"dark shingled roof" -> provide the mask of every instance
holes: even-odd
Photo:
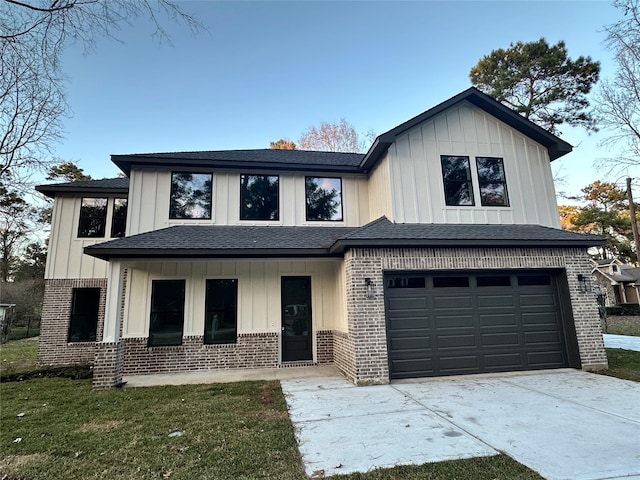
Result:
[[[101,258],[152,257],[207,257],[230,256],[297,256],[329,255],[329,247],[341,236],[350,233],[355,228],[339,227],[256,226],[201,226],[179,225],[85,247],[85,253]]]
[[[100,258],[193,257],[223,257],[310,256],[340,255],[349,247],[406,247],[435,246],[439,247],[456,246],[510,247],[514,246],[559,247],[586,247],[604,243],[602,238],[535,225],[468,225],[428,224],[394,224],[385,217],[361,227],[265,226],[198,226],[180,225],[85,247],[85,253]]]
[[[124,194],[128,193],[129,182],[129,178],[120,178],[115,178],[61,183],[45,185],[39,185],[34,188],[49,197],[54,198],[56,193],[85,193],[89,194],[104,193],[109,193]]]
[[[266,169],[273,170],[288,170],[292,169],[358,173],[360,164],[365,155],[358,153],[350,153],[296,150],[266,149],[255,149],[253,150],[233,150],[155,153],[120,155],[112,155],[110,159],[123,171],[128,175],[133,165],[162,165],[181,168],[204,167]]]
[[[385,216],[361,227],[341,238],[332,250],[343,250],[348,247],[363,246],[466,246],[506,247],[511,246],[540,246],[544,247],[561,246],[575,246],[584,247],[603,244],[605,240],[600,237],[572,232],[538,225],[524,224],[508,225],[474,224],[398,224],[390,222]]]

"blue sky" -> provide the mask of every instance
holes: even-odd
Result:
[[[379,134],[471,86],[467,74],[482,56],[516,41],[530,41],[545,37],[551,44],[564,39],[572,59],[585,54],[602,63],[602,77],[613,74],[612,54],[604,48],[603,26],[617,21],[620,12],[604,1],[392,2],[292,2],[198,2],[179,2],[183,9],[197,17],[209,31],[194,37],[185,26],[169,25],[173,45],[160,44],[152,38],[152,26],[141,19],[115,33],[119,41],[104,39],[88,55],[78,46],[69,48],[62,59],[68,79],[68,99],[74,115],[65,121],[65,138],[56,150],[61,159],[74,161],[95,178],[115,176],[119,170],[109,161],[109,154],[170,151],[268,148],[269,142],[284,137],[296,141],[305,129],[322,121],[337,121],[343,116],[362,133],[372,129]],[[591,168],[595,158],[609,155],[596,145],[603,134],[587,136],[581,130],[563,129],[563,138],[576,147],[573,153],[553,163],[567,179],[561,189],[577,195],[580,188],[605,175]]]

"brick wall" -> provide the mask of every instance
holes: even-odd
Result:
[[[184,337],[182,345],[176,346],[161,346],[151,347],[147,346],[147,338],[126,338],[122,340],[124,344],[124,360],[123,375],[130,375],[160,373],[173,373],[200,370],[246,368],[277,368],[279,363],[278,333],[258,333],[254,334],[239,334],[237,344],[204,345],[202,336],[192,336]]]
[[[316,332],[316,364],[332,364],[334,356],[334,335],[332,330],[320,330]]]
[[[335,364],[358,384],[387,383],[389,379],[385,324],[383,274],[389,270],[463,270],[486,269],[566,269],[570,298],[582,369],[597,369],[606,367],[607,361],[599,325],[598,311],[594,296],[591,292],[581,293],[577,279],[577,274],[590,275],[591,267],[586,251],[582,249],[490,248],[354,248],[345,253],[348,330],[346,335],[335,335]],[[365,278],[369,278],[376,284],[374,299],[366,298]]]
[[[43,365],[52,365],[93,364],[96,351],[95,342],[68,343],[68,338],[71,308],[72,304],[72,292],[74,288],[100,288],[100,301],[97,330],[97,341],[101,341],[104,319],[107,279],[45,279],[45,285],[38,353],[38,364]]]

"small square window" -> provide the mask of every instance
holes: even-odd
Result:
[[[81,205],[78,232],[78,237],[93,238],[104,237],[106,224],[107,210],[107,198],[82,198]]]
[[[476,160],[481,201],[482,206],[509,206],[503,160],[502,158],[486,157],[476,157]]]
[[[100,297],[100,288],[74,288],[72,294],[72,300],[68,338],[68,342],[92,342],[96,340],[96,336]]]
[[[182,343],[184,320],[185,288],[185,280],[153,280],[152,285],[149,342],[149,346],[178,345]]]
[[[125,235],[127,212],[127,199],[121,198],[115,198],[114,201],[112,218],[111,233],[111,237],[117,238],[118,237],[124,237]]]
[[[205,316],[205,329],[204,344],[236,343],[237,339],[237,300],[238,296],[236,279],[212,279],[206,281]]]
[[[170,219],[211,219],[212,209],[212,174],[188,173],[179,173],[173,172],[171,180]]]
[[[343,221],[342,202],[342,195],[341,178],[305,177],[305,184],[306,210],[306,217],[307,221]]]
[[[474,201],[470,166],[469,161],[469,157],[463,156],[442,156],[441,159],[445,198],[445,202],[447,206],[474,206]]]
[[[279,216],[279,177],[266,175],[241,175],[240,178],[240,220],[278,220]]]

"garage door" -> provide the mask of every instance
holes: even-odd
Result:
[[[402,378],[557,368],[569,366],[563,328],[556,273],[543,271],[494,271],[482,273],[464,273],[385,274],[385,296],[389,360],[391,378]]]

